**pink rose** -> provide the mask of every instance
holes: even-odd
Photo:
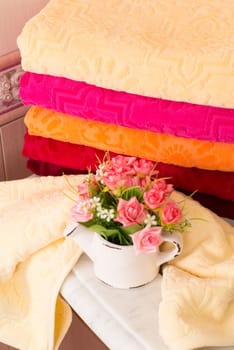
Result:
[[[133,186],[133,178],[136,174],[136,173],[132,165],[136,158],[134,157],[125,157],[120,155],[113,158],[112,158],[110,162],[105,164],[101,169],[101,171],[98,171],[98,180],[102,180],[105,185],[113,191],[121,187],[129,187]]]
[[[82,198],[82,200],[89,199],[91,195],[91,193],[98,190],[98,187],[96,178],[94,174],[89,174],[83,182],[77,186],[77,191],[80,198]]]
[[[182,213],[180,209],[177,204],[173,201],[169,201],[164,207],[162,211],[162,219],[166,224],[170,224],[177,223],[181,220],[182,216]]]
[[[162,241],[161,233],[162,229],[161,227],[152,227],[146,226],[145,228],[137,232],[132,235],[133,244],[135,248],[136,254],[156,252],[158,248]]]
[[[107,171],[109,172],[106,172],[102,179],[103,183],[111,190],[113,191],[121,187],[128,186],[126,187],[131,186],[131,182],[130,184],[129,179],[125,174],[117,174],[116,172],[112,171],[113,172]]]
[[[132,186],[137,186],[141,188],[142,189],[144,189],[148,187],[152,180],[151,176],[145,175],[144,177],[138,176],[134,176],[132,179]]]
[[[93,210],[94,206],[92,202],[85,200],[87,201],[79,202],[78,202],[72,207],[71,212],[71,216],[73,221],[78,222],[86,222],[92,219],[93,217]]]
[[[131,186],[136,186],[141,187],[141,178],[137,176],[133,176],[135,177],[132,177],[131,182]]]
[[[165,192],[162,190],[155,189],[154,187],[147,191],[145,192],[143,196],[145,202],[148,207],[152,209],[158,208],[165,200]]]
[[[136,159],[135,157],[130,157],[119,155],[117,156],[112,158],[110,162],[109,169],[114,171],[115,172],[120,174],[124,173],[126,175],[135,175],[136,171],[134,170],[133,165]],[[109,170],[107,169],[106,169],[107,171]]]
[[[153,188],[155,188],[155,189],[164,191],[166,195],[168,195],[172,193],[174,189],[173,190],[173,185],[171,184],[167,184],[165,180],[161,179],[159,180],[158,180],[154,183]]]
[[[82,197],[84,199],[88,199],[90,196],[89,184],[86,182],[84,182],[80,184],[77,187],[77,189],[79,197]]]
[[[152,174],[152,172],[154,168],[154,163],[152,161],[144,159],[136,159],[134,163],[133,162],[133,166],[137,174],[140,175],[146,176],[147,175],[154,175],[158,173],[158,171],[154,171]]]
[[[147,176],[142,177],[144,178],[139,178],[139,186],[143,189],[148,188],[152,180],[151,176],[145,175]]]
[[[146,212],[144,208],[143,204],[139,203],[136,197],[134,196],[128,201],[124,200],[120,197],[119,202],[117,208],[117,212],[118,214],[115,220],[123,224],[124,227],[136,224],[141,224],[145,218],[146,216]]]

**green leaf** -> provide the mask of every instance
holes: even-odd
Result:
[[[124,190],[121,195],[121,198],[125,200],[128,200],[135,196],[138,200],[140,202],[142,201],[143,197],[143,191],[139,188],[141,187],[135,186],[131,186],[133,187],[130,187]]]
[[[132,241],[131,237],[127,235],[128,236],[122,235],[124,234],[119,233],[118,237],[119,239],[120,245],[132,245]]]
[[[123,232],[125,234],[130,235],[142,229],[142,226],[137,224],[134,225],[133,225],[126,227],[122,227],[120,228],[121,232]]]
[[[106,228],[103,226],[98,224],[94,224],[89,226],[89,229],[99,234],[105,239],[110,242],[121,245],[132,245],[132,240],[130,236],[125,232],[122,232],[122,228]]]
[[[102,233],[106,231],[106,228],[104,226],[97,224],[93,224],[89,226],[90,229],[98,233]]]
[[[86,227],[88,227],[88,228],[96,223],[96,220],[94,219],[90,220],[87,222],[83,222],[79,224],[81,224]]]
[[[116,235],[120,234],[119,233],[119,232],[118,228],[107,228],[103,226],[98,224],[93,224],[95,225],[91,225],[89,228],[94,231],[102,235],[103,235],[108,238],[109,237]]]
[[[115,208],[116,204],[116,200],[114,196],[113,196],[108,192],[104,193],[100,193],[99,196],[103,207],[109,208],[110,207]]]

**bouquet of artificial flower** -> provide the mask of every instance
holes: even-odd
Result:
[[[168,184],[165,178],[160,178],[153,162],[145,159],[118,155],[110,160],[107,155],[99,165],[95,174],[88,174],[82,184],[77,187],[77,195],[76,202],[71,211],[72,220],[85,226],[99,234],[108,241],[120,245],[134,245],[136,253],[156,251],[162,240],[161,235],[165,232],[183,232],[190,224],[189,219],[183,216],[182,211],[178,203],[171,199],[171,195],[174,190],[172,184]]]

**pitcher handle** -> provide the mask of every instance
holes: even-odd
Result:
[[[64,231],[64,236],[68,239],[73,239],[86,255],[93,261],[94,257],[93,246],[93,240],[95,233],[95,232],[88,228],[82,225],[75,222],[72,222],[68,223]]]
[[[163,239],[162,243],[165,242],[169,242],[173,244],[174,246],[174,248],[172,250],[163,252],[159,252],[157,258],[157,265],[159,266],[174,259],[176,257],[181,253],[183,246],[182,238],[181,235],[174,233],[173,234],[169,233],[165,233],[162,237]]]
[[[63,235],[63,236],[67,237],[73,234],[73,233],[76,229],[78,227],[78,223],[76,222],[70,221],[72,222],[68,222],[64,230]]]

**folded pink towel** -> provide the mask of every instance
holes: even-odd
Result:
[[[173,134],[177,136],[205,140],[223,142],[234,142],[234,109],[204,106],[190,103],[177,102],[148,97],[124,92],[110,90],[92,85],[86,83],[60,77],[32,73],[27,72],[21,77],[20,88],[21,97],[25,105],[37,105],[60,112],[93,120],[120,125],[131,128],[148,130],[161,133]]]

